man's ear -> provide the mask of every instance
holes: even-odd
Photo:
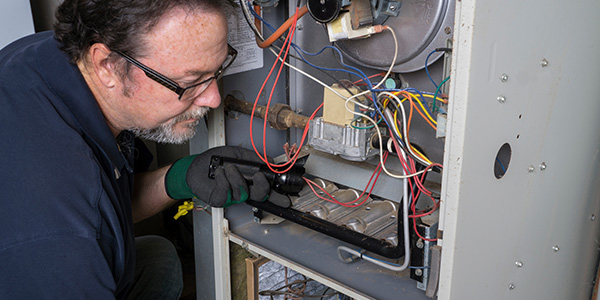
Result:
[[[119,72],[117,72],[115,63],[108,58],[112,52],[105,44],[99,43],[95,43],[90,47],[89,52],[89,59],[92,64],[94,72],[99,80],[104,86],[108,88],[112,88],[120,81],[120,77]]]

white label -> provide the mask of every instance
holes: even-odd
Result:
[[[263,67],[263,50],[257,46],[254,33],[245,20],[241,8],[236,9],[236,14],[228,16],[228,25],[229,29],[228,34],[228,41],[231,46],[237,50],[238,54],[236,59],[232,65],[225,73],[225,75],[229,75],[251,70],[258,69]],[[255,22],[253,16],[251,16],[251,22]]]

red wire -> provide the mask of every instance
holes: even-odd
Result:
[[[417,229],[416,222],[413,221],[413,224],[414,230],[418,237],[425,241],[429,241],[432,242],[437,241],[437,237],[436,239],[432,239],[426,238],[420,235],[420,234]]]
[[[425,178],[425,174],[432,168],[435,166],[439,166],[441,168],[442,166],[438,164],[431,164],[425,168],[420,178],[409,178],[414,181],[417,188],[416,192],[413,188],[413,185],[409,183],[410,188],[413,201],[409,207],[413,214],[408,217],[413,219],[413,228],[415,232],[418,237],[425,241],[437,241],[437,239],[429,239],[422,236],[418,231],[416,223],[414,219],[432,214],[439,206],[439,202],[435,201],[431,195],[432,193],[423,186],[421,182]],[[434,203],[433,208],[429,211],[425,213],[420,214],[416,214],[416,203],[421,192],[431,197]],[[408,162],[405,161],[402,155],[397,155],[406,173],[416,173],[416,166],[414,160],[408,156]],[[398,154],[400,154],[400,150],[396,140],[393,139],[394,146]]]
[[[259,92],[258,93],[254,104],[252,113],[250,116],[250,137],[253,148],[255,152],[258,156],[269,168],[272,171],[279,174],[289,171],[294,165],[299,155],[300,151],[297,151],[294,155],[292,159],[282,164],[273,164],[268,161],[266,150],[266,126],[268,113],[268,109],[270,105],[276,84],[282,70],[283,64],[282,63],[278,72],[276,80],[274,84],[266,107],[266,111],[263,124],[263,156],[256,148],[253,136],[253,118],[259,98],[267,82],[280,59],[281,55],[285,48],[284,62],[287,58],[287,56],[296,26],[295,26],[298,16],[298,7],[295,14],[294,21],[291,27],[291,31],[286,38],[284,45],[278,55],[277,59],[273,65]],[[301,149],[308,132],[310,122],[307,122],[303,134],[299,149]],[[323,104],[321,104],[313,113],[309,119],[309,121],[313,119],[318,111],[322,108]],[[275,168],[285,167],[287,165],[288,167],[283,170],[279,170]]]
[[[282,173],[289,171],[294,164],[298,156],[296,154],[293,159],[281,165],[273,165],[268,161],[266,151],[266,125],[269,105],[270,105],[276,84],[283,68],[283,63],[281,64],[267,104],[263,127],[263,150],[264,156],[260,154],[256,148],[253,136],[253,118],[260,96],[279,61],[284,50],[285,50],[284,61],[286,60],[292,38],[294,34],[298,17],[298,9],[297,7],[290,33],[287,37],[281,50],[271,69],[257,95],[250,118],[249,132],[252,145],[255,152],[258,156],[273,172]],[[273,169],[273,167],[282,167],[288,164],[290,165],[287,169],[282,171]],[[308,122],[303,137],[305,137],[309,126]],[[321,105],[313,114],[312,118],[321,107]]]
[[[265,154],[265,161],[266,159],[266,134],[268,115],[270,104],[281,73],[283,69],[284,63],[287,59],[291,43],[293,37],[295,32],[297,19],[298,15],[298,8],[296,8],[295,16],[292,22],[290,33],[289,33],[279,54],[279,58],[281,55],[281,51],[286,51],[280,65],[279,69],[270,93],[266,107],[264,119],[263,124],[263,154]],[[275,62],[275,65],[281,60],[277,59]]]
[[[419,214],[414,214],[408,217],[413,218],[418,218],[426,216],[432,214],[439,206],[439,201],[436,201],[433,197],[431,198],[434,204],[433,208],[430,210],[426,212]]]
[[[304,177],[302,178],[306,181],[313,192],[318,198],[334,203],[336,203],[345,207],[357,207],[363,205],[367,200],[369,198],[381,172],[382,172],[381,163],[379,163],[370,178],[365,188],[359,197],[352,201],[344,203],[340,202],[331,195],[325,190],[317,184],[310,180]],[[328,196],[331,198],[329,199],[325,198],[321,196],[317,193],[313,187],[313,185],[317,187]],[[364,194],[367,189],[370,191],[368,193],[365,197],[360,203],[356,203]],[[388,152],[386,151],[384,154],[384,162],[386,161]],[[371,182],[374,179],[372,186]],[[370,189],[369,189],[369,185],[371,185]]]

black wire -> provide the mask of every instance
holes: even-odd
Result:
[[[408,151],[407,147],[404,145],[406,144],[403,139],[403,143],[398,143],[398,146],[406,153],[414,159],[416,160],[412,153]],[[383,106],[381,102],[380,101],[379,107],[382,107],[382,114],[386,108],[386,106]],[[390,135],[390,138],[395,138],[396,136],[396,134],[392,132]],[[392,109],[394,110],[398,110],[398,108],[392,105]],[[384,114],[379,117],[385,118],[385,114]],[[388,122],[393,123],[393,120],[388,120]],[[389,103],[393,103],[391,100]],[[374,100],[377,101],[379,100]]]
[[[438,52],[452,52],[452,48],[436,48],[435,51]]]
[[[321,297],[320,300],[323,300],[327,291],[331,289],[330,287],[326,287],[328,288],[323,291],[325,292],[323,292]]]
[[[409,156],[413,159],[414,159],[417,166],[425,167],[428,166],[420,162],[420,158],[410,152],[404,144],[406,144],[404,139],[403,138],[403,143],[398,143],[398,146]],[[437,166],[434,166],[430,169],[438,173],[441,173],[441,168]],[[417,145],[413,144],[410,144],[414,147],[418,148],[418,149],[421,153],[426,154]],[[398,109],[398,108],[392,105],[392,107],[391,108],[395,111],[399,110]],[[396,136],[395,132],[390,134],[390,135],[395,138]],[[380,103],[380,107],[386,108],[387,107],[383,107]],[[388,120],[389,122],[393,122],[393,120]],[[390,103],[392,103],[391,100]]]

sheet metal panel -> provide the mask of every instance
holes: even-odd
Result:
[[[448,131],[444,161],[442,228],[444,234],[439,299],[589,299],[597,266],[599,225],[597,217],[600,213],[600,135],[596,132],[600,125],[597,113],[600,109],[596,87],[600,74],[597,55],[600,44],[599,21],[595,13],[600,10],[600,2],[594,0],[573,2],[555,1],[463,1],[457,3]],[[512,146],[512,159],[504,178],[496,179],[492,173],[496,154],[504,142]],[[498,101],[498,96],[504,96],[505,102]]]

